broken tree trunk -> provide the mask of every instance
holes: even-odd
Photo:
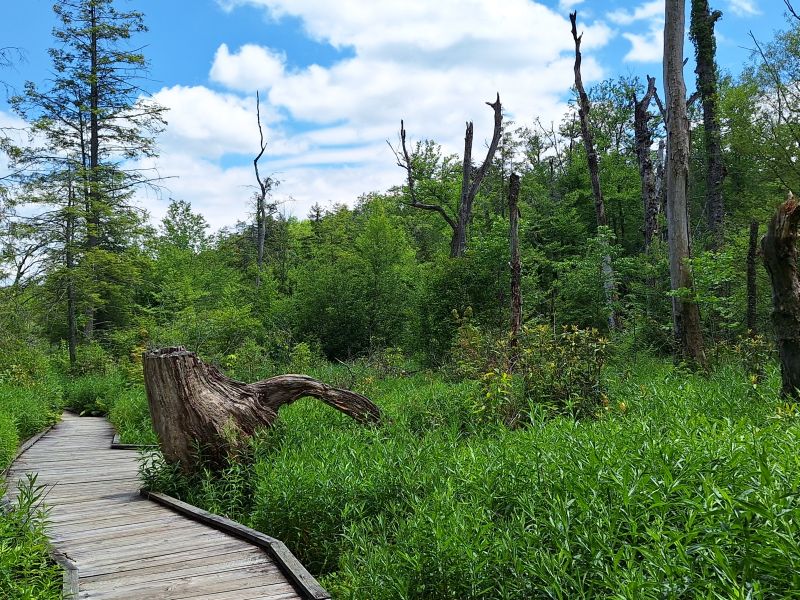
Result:
[[[800,207],[795,197],[790,193],[788,199],[780,206],[770,222],[762,242],[763,262],[771,278],[773,305],[772,318],[781,365],[783,396],[797,398],[800,387],[800,279],[798,275],[796,242],[800,220]]]
[[[521,265],[519,245],[519,215],[518,200],[520,189],[520,176],[512,172],[509,185],[509,199],[511,274],[511,327],[510,350],[509,371],[513,372],[518,361],[519,353],[519,337],[522,321],[521,270]]]
[[[650,125],[651,114],[649,108],[655,93],[655,78],[647,76],[648,86],[642,99],[638,101],[635,90],[632,94],[634,113],[635,142],[641,182],[641,192],[644,211],[644,251],[648,253],[658,225],[658,215],[660,207],[657,191],[656,176],[651,155],[652,141],[652,129]]]
[[[751,337],[757,334],[756,316],[757,300],[756,263],[759,225],[757,220],[752,220],[750,225],[749,236],[749,244],[747,260],[747,274],[746,279],[747,299],[746,322],[748,333]]]
[[[574,76],[576,89],[578,93],[580,126],[585,149],[590,177],[598,228],[607,226],[607,220],[600,181],[598,157],[594,143],[589,120],[591,108],[591,104],[583,86],[581,72],[582,56],[580,48],[583,34],[578,35],[576,23],[577,11],[570,13],[571,29],[575,47]],[[604,291],[607,304],[609,329],[613,331],[618,328],[619,323],[615,308],[616,296],[616,288],[612,262],[610,254],[606,254],[603,258],[601,267]]]
[[[279,376],[249,384],[228,378],[217,368],[200,360],[197,355],[180,346],[146,352],[143,357],[144,379],[150,411],[161,449],[167,462],[178,463],[187,471],[193,467],[197,458],[195,449],[200,448],[206,458],[218,461],[240,446],[242,440],[254,434],[257,429],[273,425],[277,418],[278,408],[306,396],[314,397],[364,424],[380,422],[380,409],[364,396],[355,392],[332,387],[310,377],[292,374]]]

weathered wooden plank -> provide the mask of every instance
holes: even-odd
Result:
[[[43,500],[49,508],[49,522],[46,530],[56,550],[70,568],[70,577],[65,578],[65,592],[74,591],[78,598],[105,600],[116,598],[143,600],[174,600],[204,598],[215,600],[249,600],[258,598],[284,600],[301,598],[295,585],[270,554],[229,533],[186,518],[184,514],[141,498],[138,493],[140,462],[149,460],[147,455],[135,450],[110,450],[114,430],[102,419],[65,414],[63,420],[26,448],[7,473],[10,499],[17,497],[15,483],[26,478],[28,473],[37,473],[37,484],[43,486]]]

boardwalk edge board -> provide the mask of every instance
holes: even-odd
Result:
[[[283,542],[229,519],[208,512],[189,504],[164,494],[140,489],[141,496],[171,509],[192,519],[244,540],[265,550],[289,579],[294,583],[301,595],[308,600],[330,600],[331,596],[304,567]]]
[[[112,440],[110,448],[116,450],[137,450],[141,449],[145,450],[150,449],[155,449],[159,447],[157,445],[139,444],[133,444],[121,443],[119,434],[115,433]]]

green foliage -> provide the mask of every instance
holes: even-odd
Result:
[[[19,442],[19,436],[17,432],[17,428],[13,418],[9,413],[3,412],[0,415],[0,466],[4,467],[10,464],[16,453]]]
[[[64,402],[67,407],[84,416],[98,416],[107,414],[109,410],[115,403],[125,389],[126,382],[122,374],[116,369],[107,374],[88,374],[67,379],[64,384]]]
[[[0,594],[3,598],[25,600],[60,600],[62,596],[63,577],[60,568],[50,559],[48,541],[45,533],[46,515],[40,504],[44,494],[43,486],[37,486],[35,476],[29,475],[27,481],[20,482],[17,500],[0,517]]]
[[[108,410],[108,417],[120,437],[120,442],[128,444],[157,444],[157,439],[153,428],[146,396],[144,388],[139,385],[120,391]]]
[[[232,463],[222,471],[207,470],[189,477],[161,466],[144,471],[148,484],[282,538],[337,598],[448,598],[629,597],[746,597],[790,597],[799,590],[800,547],[794,534],[799,467],[790,449],[800,441],[800,419],[774,401],[753,403],[750,386],[737,369],[724,366],[710,379],[651,361],[616,366],[617,375],[607,380],[610,409],[606,418],[581,421],[535,417],[531,427],[518,429],[476,424],[470,403],[476,388],[421,376],[371,383],[368,392],[388,414],[389,422],[379,429],[362,428],[318,403],[302,401],[281,412],[280,426],[260,434],[253,442],[249,461]],[[779,382],[771,366],[764,384],[775,395]],[[579,343],[589,334],[568,332],[564,343]]]
[[[774,350],[771,343],[761,335],[754,334],[742,336],[735,348],[747,376],[754,388],[763,381],[769,365],[774,362]]]

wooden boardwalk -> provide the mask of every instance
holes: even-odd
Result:
[[[10,499],[16,495],[16,481],[25,478],[25,473],[38,473],[38,483],[47,486],[45,502],[50,509],[48,534],[55,549],[77,566],[78,599],[170,600],[206,598],[212,600],[298,599],[302,597],[266,552],[244,541],[184,517],[139,495],[138,451],[109,449],[114,430],[103,418],[80,418],[66,413],[62,420],[15,460],[8,474]]]

